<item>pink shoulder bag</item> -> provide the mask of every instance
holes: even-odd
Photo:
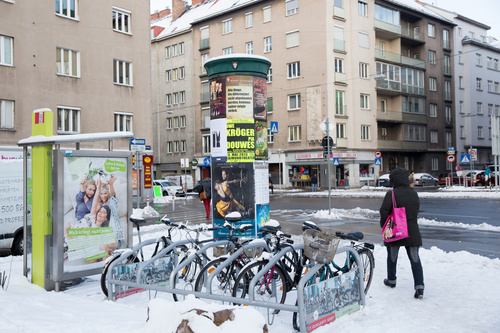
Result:
[[[394,194],[394,190],[392,190],[392,199],[393,207],[392,211],[389,215],[382,229],[382,233],[383,241],[388,242],[392,242],[400,240],[409,237],[405,207],[397,208],[396,202]]]

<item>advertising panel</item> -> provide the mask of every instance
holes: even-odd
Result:
[[[254,106],[254,118],[256,119],[267,120],[267,86],[266,79],[259,77],[254,77],[254,98],[253,102]]]
[[[103,260],[114,250],[120,247],[124,242],[128,216],[127,205],[127,157],[113,157],[65,156],[63,162],[63,182],[64,192],[62,200],[63,209],[64,239],[64,271],[69,272],[103,266]]]
[[[227,162],[253,162],[255,158],[255,136],[254,119],[245,119],[233,120],[227,119]]]
[[[251,76],[227,76],[226,85],[226,104],[227,119],[253,119],[254,115],[253,106],[253,80]]]
[[[268,136],[267,121],[262,121],[256,120],[255,123],[255,160],[268,160],[268,147],[267,142]]]
[[[226,119],[221,117],[220,119],[215,119],[211,120],[210,124],[211,140],[210,139],[211,147],[211,156],[216,159],[223,158],[225,159],[227,156],[227,140]]]
[[[226,118],[226,86],[224,77],[220,77],[215,79],[210,82],[210,115],[211,119],[220,118]]]

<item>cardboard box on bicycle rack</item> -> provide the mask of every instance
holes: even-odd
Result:
[[[340,242],[340,238],[334,236],[317,230],[309,229],[303,232],[304,249],[304,253],[306,257],[319,263],[325,264],[332,261],[337,249]]]

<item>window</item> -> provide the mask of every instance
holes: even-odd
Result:
[[[0,98],[0,128],[3,129],[10,129],[14,128],[14,101],[8,100],[1,100]]]
[[[462,114],[464,113],[464,109],[463,105],[464,107],[463,101],[459,101],[459,113]]]
[[[206,54],[202,54],[201,59],[202,61],[201,66],[202,64],[201,69],[201,74],[206,74],[206,70],[204,66],[204,65],[209,59],[209,55],[207,52]]]
[[[185,91],[181,91],[179,94],[180,98],[180,103],[185,103],[186,101],[186,95]]]
[[[132,63],[114,59],[113,62],[114,66],[113,67],[113,71],[114,83],[117,84],[131,86],[133,85],[132,64]]]
[[[344,60],[340,58],[335,58],[335,72],[338,73],[344,73]]]
[[[446,134],[446,141],[445,146],[447,147],[452,145],[453,143],[452,139],[453,137],[453,133],[449,131],[447,131]]]
[[[224,48],[223,51],[223,55],[226,55],[233,54],[233,47],[227,47],[229,48]]]
[[[250,42],[246,43],[246,53],[249,54],[253,54],[253,42]]]
[[[439,170],[439,164],[438,166],[439,158],[437,157],[432,157],[431,160],[431,168],[433,171],[438,170]]]
[[[273,75],[272,71],[272,67],[270,67],[268,71],[267,78],[267,83],[272,83]]]
[[[266,23],[271,21],[271,6],[268,6],[263,8],[263,23]]]
[[[445,98],[447,100],[451,100],[451,81],[446,81],[444,82]]]
[[[179,79],[185,79],[185,67],[183,66],[184,67],[180,67],[179,70]]]
[[[172,80],[172,71],[170,70],[166,70],[166,74],[165,78],[166,82],[171,82]]]
[[[232,19],[229,19],[222,22],[223,29],[222,33],[225,34],[227,34],[232,33],[233,29],[233,23]]]
[[[360,108],[363,109],[369,109],[369,95],[365,94],[360,94]]]
[[[425,142],[426,140],[426,127],[424,126],[414,125],[404,124],[403,127],[403,140],[408,141],[416,141]]]
[[[14,38],[1,35],[0,36],[0,65],[13,65],[13,39]]]
[[[475,33],[471,31],[469,31],[471,39],[474,39],[475,37]]]
[[[119,32],[130,34],[131,32],[131,26],[130,28],[131,20],[131,12],[126,10],[117,8],[118,7],[113,7],[112,10],[112,18],[113,30]]]
[[[80,108],[58,107],[57,110],[57,132],[60,134],[80,133]]]
[[[478,90],[482,90],[482,79],[480,78],[476,78],[476,89]]]
[[[185,46],[184,42],[180,42],[182,43],[179,43],[179,51],[180,55],[184,55],[185,53]]]
[[[200,28],[200,45],[199,49],[202,50],[209,48],[210,46],[209,30],[209,26],[203,26],[205,27]]]
[[[176,44],[174,45],[172,45],[172,56],[174,57],[178,55],[178,45]]]
[[[181,140],[181,152],[186,152],[187,150],[187,144],[186,140]]]
[[[301,96],[299,92],[298,94],[296,94],[288,95],[288,111],[297,110],[301,108]]]
[[[361,140],[370,140],[370,126],[368,125],[361,125]]]
[[[172,105],[172,94],[166,94],[166,105]]]
[[[359,74],[360,78],[369,78],[368,64],[366,63],[361,63],[360,61],[359,66]]]
[[[56,67],[58,75],[64,75],[76,77],[80,77],[80,52],[61,48],[56,48]]]
[[[381,139],[383,140],[387,140],[387,128],[380,128],[381,130]]]
[[[358,32],[358,45],[361,47],[368,48],[368,33],[364,32]]]
[[[179,94],[180,93],[176,92],[172,94],[173,98],[173,103],[174,105],[179,103]]]
[[[297,126],[289,126],[289,132],[288,141],[290,142],[294,142],[301,141],[301,126],[299,125]]]
[[[438,131],[434,130],[431,130],[430,133],[430,139],[431,143],[436,144],[438,143]]]
[[[435,25],[429,23],[428,26],[428,36],[431,37],[435,37]]]
[[[271,133],[271,128],[268,128],[268,132],[267,130],[268,136],[268,144],[274,143],[274,133]]]
[[[408,96],[402,96],[402,110],[403,112],[414,113],[425,114],[425,100],[424,98],[420,98]]]
[[[252,27],[253,25],[253,15],[251,11],[250,13],[246,13],[245,16],[245,27],[248,28]]]
[[[273,113],[273,98],[268,98],[267,101],[267,112],[269,113]]]
[[[399,11],[390,9],[385,7],[383,7],[377,4],[375,4],[375,19],[381,21],[397,26],[400,26],[400,15]]]
[[[299,46],[300,42],[299,37],[299,31],[297,30],[295,31],[287,32],[286,35],[286,47],[288,48],[292,47]]]
[[[296,78],[300,77],[300,62],[295,62],[287,64],[287,78],[289,79]]]
[[[481,54],[477,53],[476,54],[476,66],[482,66],[482,58]]]
[[[360,1],[358,1],[358,14],[362,16],[368,16],[368,4],[364,2]]]
[[[344,30],[343,27],[335,25],[334,28],[334,49],[338,51],[346,51],[345,43],[343,38],[344,34]]]
[[[272,51],[272,38],[270,37],[265,37],[264,40],[264,53],[267,53]]]
[[[477,131],[478,135],[478,139],[484,139],[484,133],[483,126],[479,126],[477,127],[478,133]]]
[[[428,62],[432,64],[436,64],[436,52],[434,51],[429,50],[429,58]]]
[[[437,82],[436,78],[432,77],[430,77],[429,80],[429,90],[434,91],[438,90],[437,89]]]
[[[173,127],[174,129],[178,129],[179,127],[179,117],[173,117]]]
[[[459,87],[460,89],[464,89],[463,78],[463,76],[459,76]]]
[[[452,122],[452,111],[451,106],[445,106],[445,119],[446,123],[451,124]]]
[[[430,104],[429,107],[429,116],[435,118],[437,117],[437,104]]]
[[[286,0],[286,16],[293,15],[299,13],[299,0]]]
[[[477,102],[476,108],[477,114],[478,115],[483,115],[483,113],[482,102]]]
[[[423,95],[425,94],[424,85],[424,72],[419,70],[409,68],[401,67],[401,73],[402,91],[414,94],[418,94]],[[434,77],[434,82],[436,80]]]
[[[460,137],[461,139],[465,138],[465,129],[463,125],[461,125],[460,128]]]
[[[489,80],[488,81],[488,92],[493,92],[493,81]]]
[[[500,93],[500,83],[498,82],[494,82],[494,92],[496,93]]]
[[[459,64],[463,64],[462,53],[462,51],[458,51],[458,60]]]
[[[127,113],[115,112],[115,120],[114,125],[115,131],[119,132],[123,131],[127,131],[131,132],[132,130],[132,118],[133,114],[131,113]]]
[[[346,138],[346,124],[344,123],[336,123],[336,138]]]
[[[461,36],[462,36],[462,28],[460,27],[458,27],[458,35]]]
[[[210,154],[211,150],[210,141],[210,134],[206,134],[202,135],[202,153],[205,154]]]
[[[166,123],[166,128],[168,129],[172,129],[172,118],[167,118],[166,121],[167,125]]]
[[[493,104],[488,104],[488,116],[491,116],[493,113]]]
[[[61,16],[63,16],[69,18],[77,19],[78,17],[78,0],[55,0],[55,13]]]
[[[443,29],[443,48],[448,49],[450,49],[451,48],[449,34],[449,30]]]
[[[494,59],[494,70],[499,70],[499,59]]]
[[[451,69],[450,60],[450,56],[448,55],[444,55],[444,59],[443,57],[444,63],[444,74],[451,75]]]
[[[172,54],[171,56],[171,47],[169,46],[168,45],[165,49],[166,54],[166,58],[171,58]]]
[[[172,80],[178,80],[178,69],[176,68],[172,70]]]
[[[168,141],[167,144],[167,153],[173,153],[173,143],[172,141]]]
[[[341,116],[345,115],[345,107],[344,102],[345,92],[343,91],[337,91],[335,92],[336,100],[336,115],[341,115]]]
[[[380,100],[381,105],[381,109],[380,109],[382,113],[386,114],[387,112],[387,100]]]
[[[180,124],[180,128],[185,128],[186,126],[186,116],[180,116],[179,118]]]

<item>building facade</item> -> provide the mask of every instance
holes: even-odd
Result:
[[[37,1],[31,2],[1,0],[0,5],[0,104],[1,111],[0,132],[0,144],[1,148],[16,147],[19,140],[31,136],[31,117],[34,109],[49,108],[54,112],[54,135],[122,131],[132,131],[137,137],[146,139],[147,144],[152,141],[150,111],[151,82],[150,77],[150,63],[149,4],[130,0],[100,1],[98,11],[95,7],[95,3],[81,0]],[[114,149],[129,149],[129,140],[122,139],[114,142]],[[81,148],[108,148],[101,142],[82,144]]]

